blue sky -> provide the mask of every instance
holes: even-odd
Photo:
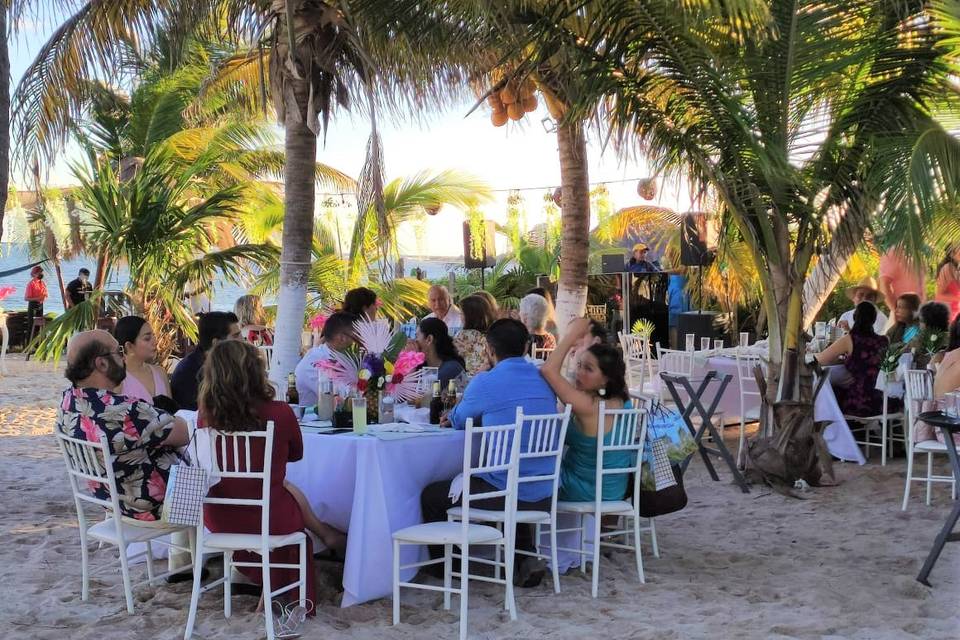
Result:
[[[467,116],[471,103],[466,102],[443,113],[434,115],[421,124],[382,123],[387,180],[425,170],[457,169],[477,176],[496,190],[559,185],[560,177],[555,133],[547,133],[540,120],[550,117],[543,105],[519,122],[496,128],[491,124],[486,106]],[[362,167],[369,128],[366,119],[343,117],[331,121],[325,145],[318,150],[318,159],[355,177]],[[604,152],[596,140],[591,139],[588,147],[590,182],[612,181],[645,177],[649,172],[642,158],[635,161],[620,161],[611,148]],[[432,255],[459,255],[463,246],[451,246],[449,238],[460,238],[461,211],[446,210],[428,219],[425,250]],[[40,43],[46,40],[46,35],[27,29],[10,46],[12,92]],[[657,199],[651,203],[683,211],[688,205],[686,190],[662,184]],[[636,182],[607,185],[616,208],[642,203],[636,192]],[[54,185],[72,184],[66,162],[75,152],[68,148],[50,174],[49,182]],[[524,192],[530,225],[542,221],[541,208],[543,191]],[[501,222],[506,215],[506,192],[498,193],[495,202],[483,208],[487,217]],[[406,253],[417,251],[411,244],[412,233],[408,230],[400,237]]]

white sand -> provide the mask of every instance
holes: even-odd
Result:
[[[482,583],[471,584],[470,633],[472,638],[769,638],[960,639],[960,544],[948,544],[931,578],[934,588],[929,590],[914,579],[950,507],[947,485],[936,486],[933,507],[922,505],[922,486],[916,484],[909,512],[899,511],[904,466],[902,458],[886,467],[837,464],[839,486],[814,490],[807,502],[788,499],[757,486],[746,496],[730,483],[712,483],[697,459],[686,476],[690,503],[684,511],[657,520],[662,558],[645,555],[647,585],[638,584],[631,556],[618,552],[601,563],[600,600],[591,600],[589,580],[575,571],[561,579],[563,593],[555,596],[547,581],[537,589],[518,590],[519,620],[513,624],[502,610],[502,589]],[[56,399],[65,381],[49,367],[18,361],[10,362],[10,375],[0,378],[0,491],[2,510],[0,638],[124,640],[182,638],[190,585],[163,586],[136,590],[136,615],[126,615],[117,570],[94,579],[89,602],[81,602],[77,525],[61,460],[50,435]],[[391,627],[389,599],[340,610],[338,565],[318,562],[319,614],[304,628],[304,637],[431,639],[456,638],[457,613],[439,611],[439,594],[404,591],[401,626]],[[195,638],[263,638],[262,619],[253,614],[256,598],[236,598],[233,618],[224,621],[220,590],[203,596]],[[112,560],[107,549],[93,554],[95,567]]]

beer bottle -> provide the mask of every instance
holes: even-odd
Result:
[[[429,407],[429,416],[430,424],[439,424],[444,407],[444,403],[440,391],[440,382],[436,380],[433,384],[433,389],[432,398]]]

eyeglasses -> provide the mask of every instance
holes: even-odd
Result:
[[[116,354],[122,357],[125,355],[125,350],[123,346],[118,346],[117,350],[113,351],[103,352],[94,357],[105,357]]]

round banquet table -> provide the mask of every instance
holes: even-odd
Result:
[[[349,434],[317,434],[304,431],[304,458],[300,461],[288,464],[286,478],[304,493],[319,519],[348,533],[343,580],[344,591],[341,606],[345,607],[391,595],[392,586],[392,532],[421,523],[420,493],[428,484],[452,478],[463,470],[464,431],[447,430],[441,433],[389,439]],[[427,560],[426,547],[406,546],[402,548],[401,565]],[[411,579],[416,570],[410,569],[400,576],[403,581]]]

